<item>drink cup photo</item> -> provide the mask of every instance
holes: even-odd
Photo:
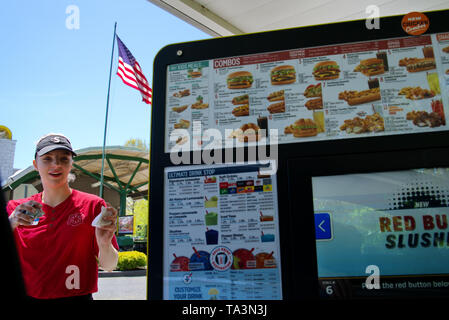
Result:
[[[383,61],[384,69],[385,71],[389,71],[389,66],[388,64],[387,53],[383,51],[382,52],[378,52],[376,55],[377,58],[382,60]]]
[[[323,111],[314,111],[313,116],[313,118],[316,124],[317,124],[317,128],[319,133],[325,132],[324,114]]]
[[[265,130],[266,131],[262,131],[265,137],[269,136],[268,135],[268,121],[267,117],[259,117],[257,120],[258,126],[259,126],[261,130]]]
[[[433,47],[429,46],[426,46],[422,48],[422,53],[423,51],[424,58],[434,58],[434,54]]]

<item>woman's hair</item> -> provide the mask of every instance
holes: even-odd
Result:
[[[74,182],[76,179],[76,175],[74,173],[70,172],[68,175],[68,182],[69,184]]]

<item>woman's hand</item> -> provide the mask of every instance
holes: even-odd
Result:
[[[114,270],[117,264],[118,260],[118,252],[113,246],[111,242],[114,235],[117,229],[117,210],[108,203],[106,209],[107,214],[102,218],[107,221],[111,221],[111,224],[105,226],[99,227],[95,227],[96,238],[99,249],[99,266],[105,270],[110,271]]]
[[[110,244],[113,237],[117,229],[117,210],[108,203],[107,204],[105,217],[104,215],[103,220],[112,222],[109,224],[101,227],[97,226],[96,228],[96,236],[97,242],[99,247]]]
[[[21,225],[27,226],[32,225],[34,218],[24,212],[36,213],[36,209],[37,210],[42,208],[42,204],[38,202],[31,200],[29,201],[25,202],[17,206],[13,212],[9,217],[10,224],[13,230],[17,227]]]

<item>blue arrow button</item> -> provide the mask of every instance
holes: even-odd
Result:
[[[330,213],[315,213],[315,222],[316,240],[328,240],[332,239],[331,220],[331,218]]]

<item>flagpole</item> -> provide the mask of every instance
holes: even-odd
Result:
[[[100,192],[99,196],[103,199],[103,195],[104,173],[105,150],[107,131],[108,114],[109,106],[110,89],[112,72],[113,58],[115,45],[116,31],[117,22],[115,22],[114,27],[113,43],[112,48],[110,64],[109,82],[108,87],[107,100],[106,109],[105,122],[104,135],[102,151],[102,160],[101,173],[100,188]]]

